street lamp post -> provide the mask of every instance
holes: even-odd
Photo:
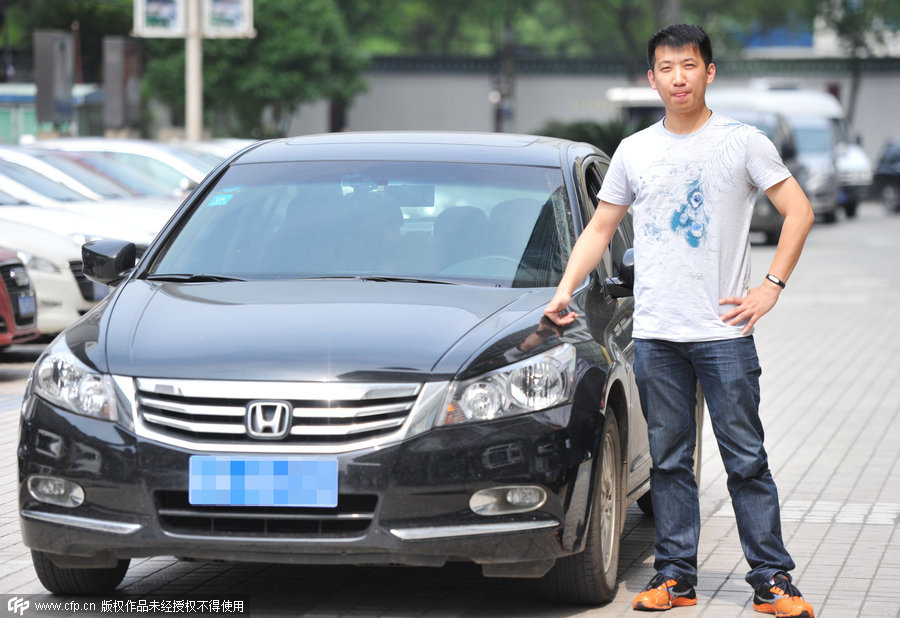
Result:
[[[202,41],[200,0],[187,0],[187,26],[185,40],[186,65],[185,69],[185,127],[186,139],[190,141],[198,141],[202,138],[203,128],[203,113],[202,99],[203,93],[202,70]]]

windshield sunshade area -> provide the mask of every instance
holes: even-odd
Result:
[[[574,241],[574,229],[561,171],[555,168],[508,165],[394,161],[333,161],[325,162],[289,162],[232,166],[187,214],[147,273],[157,279],[170,275],[202,275],[245,279],[352,277],[473,283],[507,287],[544,287],[557,285]]]

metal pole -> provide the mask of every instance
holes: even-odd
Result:
[[[202,137],[203,129],[202,98],[203,94],[202,71],[202,41],[200,8],[201,0],[186,0],[187,12],[186,56],[185,87],[186,104],[185,113],[185,125],[186,139],[190,141],[199,141]]]

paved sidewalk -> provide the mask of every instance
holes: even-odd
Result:
[[[756,337],[762,365],[762,412],[771,466],[780,491],[785,540],[796,561],[795,580],[820,618],[900,617],[900,333],[900,216],[891,216],[875,205],[864,205],[856,219],[815,226],[800,263],[774,311],[762,320]],[[250,615],[365,616],[639,616],[630,609],[631,599],[652,576],[653,521],[631,506],[622,543],[619,591],[612,601],[599,609],[551,606],[539,599],[532,581],[484,579],[472,565],[451,565],[442,569],[321,567],[177,562],[170,558],[134,560],[120,595],[250,596]],[[704,440],[701,504],[702,527],[697,607],[672,609],[673,618],[724,618],[756,616],[743,577],[746,572],[715,441],[707,424]],[[36,578],[18,532],[15,453],[19,403],[25,369],[0,362],[0,548],[0,594],[24,598],[45,592]],[[754,247],[754,280],[761,280],[775,251],[770,247]],[[73,616],[104,615],[73,612]]]

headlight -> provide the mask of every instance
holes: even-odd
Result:
[[[113,384],[111,376],[99,373],[89,368],[72,354],[62,343],[61,339],[47,354],[38,361],[33,378],[33,388],[37,395],[57,405],[77,414],[110,421],[118,419]]]
[[[437,424],[441,425],[483,421],[529,413],[557,405],[571,398],[574,380],[576,355],[575,348],[569,344],[564,344],[546,352],[496,371],[471,379],[453,383]]]
[[[17,254],[27,268],[31,270],[57,274],[62,271],[48,259],[23,251],[17,251]]]

